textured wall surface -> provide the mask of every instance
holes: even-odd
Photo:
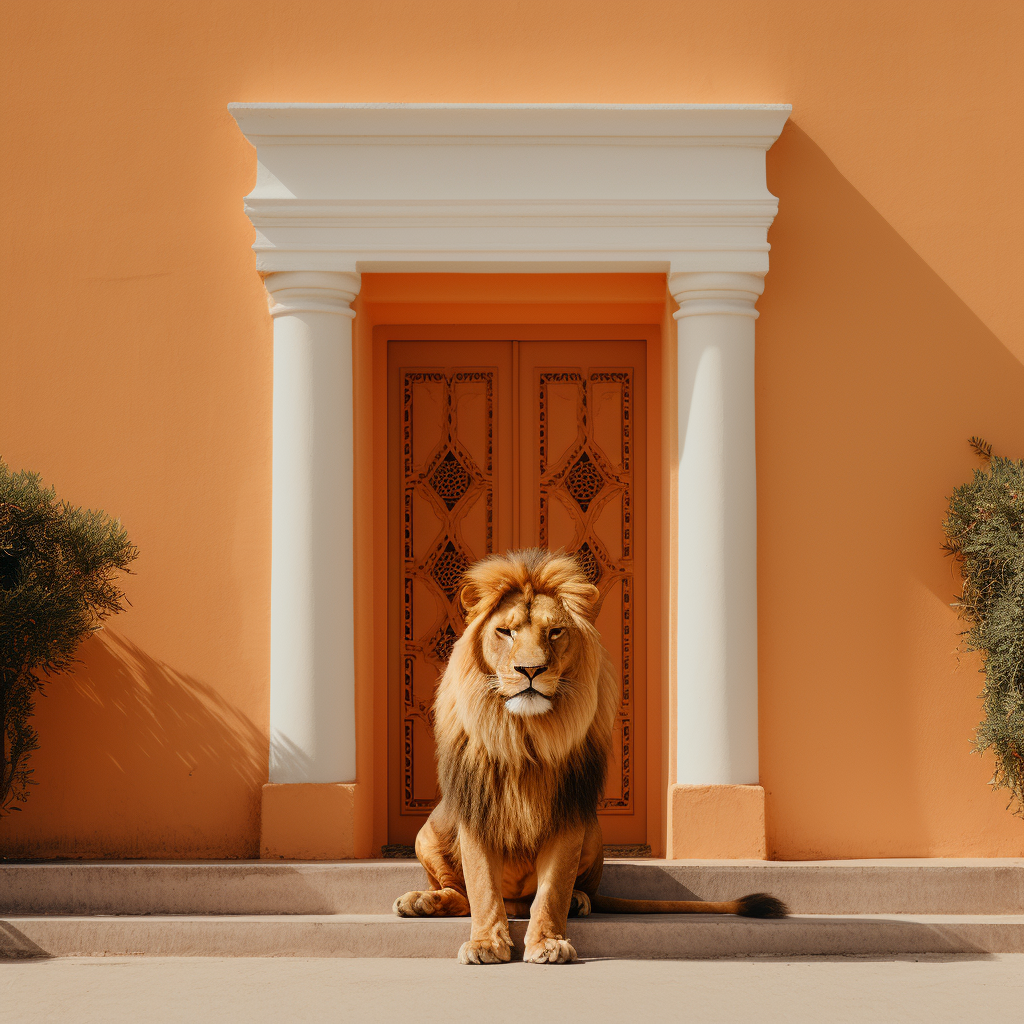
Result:
[[[0,821],[0,853],[9,856],[256,856],[260,786],[266,779],[269,610],[271,327],[241,200],[255,182],[255,157],[226,110],[228,101],[669,102],[791,102],[794,114],[768,157],[769,186],[781,201],[757,333],[761,762],[770,855],[781,858],[1024,854],[1024,826],[986,786],[992,766],[969,751],[980,683],[975,658],[956,655],[955,580],[938,549],[945,497],[975,464],[964,439],[981,433],[1002,453],[1024,456],[1024,345],[1020,309],[1024,84],[1019,69],[1024,13],[1018,2],[907,2],[518,0],[316,0],[312,2],[49,2],[5,3],[2,198],[5,329],[1,340],[0,452],[12,467],[37,469],[69,500],[120,515],[143,552],[126,587],[134,607],[84,647],[76,675],[54,680],[39,705],[38,785],[22,813]]]

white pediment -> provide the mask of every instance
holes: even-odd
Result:
[[[238,104],[229,109],[258,154],[258,184],[246,200],[246,211],[256,229],[257,266],[261,271],[310,270],[365,271],[385,270],[532,271],[623,270],[681,272],[735,271],[763,275],[768,269],[767,231],[778,209],[765,180],[765,153],[780,133],[791,109],[788,105],[562,105],[354,104]]]

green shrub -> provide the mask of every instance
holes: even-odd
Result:
[[[33,771],[28,765],[29,756],[38,746],[38,737],[30,722],[36,693],[42,689],[43,677],[69,668],[81,640],[99,628],[103,619],[123,609],[124,595],[115,583],[118,571],[125,571],[138,553],[121,524],[99,511],[83,510],[57,500],[53,488],[42,488],[39,475],[27,472],[13,473],[0,459],[0,731],[3,758],[0,767],[0,814],[17,808],[16,803],[26,801]]]
[[[948,515],[943,525],[947,540],[943,547],[958,563],[964,585],[956,606],[969,628],[963,632],[968,650],[982,653],[985,682],[981,697],[984,703],[984,718],[976,732],[975,747],[979,753],[992,749],[996,762],[992,787],[1009,789],[1015,813],[1024,815],[1024,462],[993,456],[991,446],[979,438],[971,438],[971,446],[988,464],[988,470],[976,469],[972,481],[957,488],[950,499]]]

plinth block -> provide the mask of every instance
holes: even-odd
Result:
[[[288,783],[264,785],[262,790],[261,855],[262,859],[338,860],[354,858],[355,783]]]
[[[668,859],[767,859],[765,827],[764,789],[756,785],[674,785],[669,788],[668,827]]]

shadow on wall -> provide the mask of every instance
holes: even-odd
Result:
[[[1020,856],[1024,851],[1021,823],[1005,811],[1005,794],[989,791],[991,764],[971,752],[971,738],[979,717],[977,659],[957,659],[956,580],[939,548],[946,497],[979,464],[966,445],[967,436],[980,433],[1005,453],[1024,454],[1024,366],[848,181],[813,140],[791,121],[768,156],[769,188],[780,197],[780,213],[771,231],[772,267],[760,306],[757,352],[761,777],[766,789],[770,856],[777,858],[932,856]]]
[[[259,857],[259,797],[267,776],[267,735],[220,697],[214,689],[154,659],[125,638],[107,628],[83,644],[75,672],[51,679],[38,703],[35,721],[41,744],[32,761],[37,781],[23,810],[0,819],[0,858],[177,858],[186,849],[189,857]]]
[[[305,782],[314,776],[314,767],[312,758],[292,741],[280,733],[276,733],[271,737],[269,761],[273,764],[276,781]]]

